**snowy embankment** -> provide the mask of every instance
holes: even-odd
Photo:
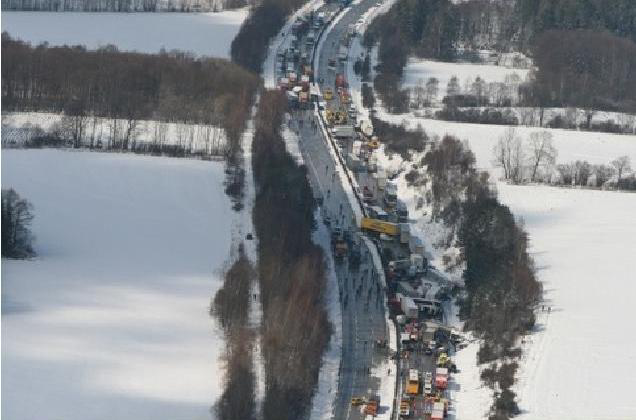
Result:
[[[161,418],[210,419],[209,409],[222,391],[219,358],[224,348],[222,337],[208,313],[211,297],[222,282],[217,272],[227,255],[230,236],[231,203],[223,191],[223,168],[221,163],[115,154],[42,150],[2,150],[2,188],[12,187],[34,204],[35,259],[26,261],[2,260],[2,417],[79,420]]]
[[[636,360],[632,343],[633,321],[636,317],[636,289],[633,284],[636,277],[633,263],[636,247],[636,194],[602,191],[564,189],[542,186],[514,186],[499,184],[499,198],[518,216],[523,218],[530,239],[531,251],[544,287],[546,311],[538,310],[536,332],[527,336],[516,387],[524,419],[636,419],[636,404],[632,392],[636,387]]]
[[[327,311],[333,330],[328,347],[323,357],[318,380],[318,387],[313,397],[310,415],[310,420],[329,420],[333,418],[335,396],[337,392],[342,352],[342,317],[338,281],[335,270],[335,264],[330,249],[330,234],[321,217],[318,210],[315,215],[318,227],[313,236],[314,242],[323,248],[325,256],[327,283],[326,299]]]
[[[192,52],[193,54],[226,58],[230,58],[230,45],[249,11],[245,9],[215,13],[99,13],[77,12],[22,12],[2,11],[2,30],[7,32],[13,37],[36,44],[47,42],[51,45],[86,45],[90,50],[111,44],[122,50],[149,53],[157,53],[162,49],[169,51],[175,49]]]
[[[198,124],[172,123],[148,120],[141,120],[136,122],[131,132],[130,142],[163,145],[179,145],[191,152],[216,153],[220,154],[226,145],[226,134],[224,129],[217,126]],[[51,134],[57,131],[64,132],[69,130],[63,114],[43,112],[11,112],[2,114],[2,146],[18,147],[45,133]],[[129,124],[127,120],[96,117],[87,119],[84,130],[85,136],[84,143],[88,145],[92,137],[95,144],[101,143],[105,148],[106,145],[121,142],[127,131]]]

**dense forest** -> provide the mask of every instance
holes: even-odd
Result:
[[[231,49],[231,56],[233,61],[256,73],[260,73],[264,59],[265,59],[269,43],[272,37],[276,35],[283,26],[287,18],[291,13],[302,5],[307,0],[264,0],[252,8],[248,16],[242,25],[237,35],[232,42]]]
[[[409,91],[400,89],[400,83],[408,57],[412,56],[449,61],[458,59],[478,60],[475,50],[484,48],[499,52],[520,51],[532,57],[538,69],[536,83],[525,89],[524,105],[545,107],[552,106],[567,106],[633,112],[636,99],[634,57],[636,34],[636,2],[629,0],[472,0],[461,2],[446,0],[398,0],[388,13],[375,19],[365,37],[366,46],[378,45],[378,73],[374,81],[374,87],[387,108],[392,112],[404,112],[408,109]],[[453,115],[464,120],[483,120],[483,117],[459,115],[455,109],[440,117],[452,119]]]
[[[554,29],[559,30],[589,29],[596,31],[608,31],[618,36],[631,39],[636,42],[636,3],[632,0],[515,0],[515,17],[518,23],[520,49],[531,49],[533,39],[545,31]]]
[[[572,106],[587,109],[598,109],[612,111],[636,112],[636,43],[628,39],[617,37],[606,32],[598,32],[587,30],[550,30],[538,36],[533,47],[533,54],[537,70],[532,84],[524,91],[526,103],[530,105],[560,107]]]
[[[241,134],[249,115],[252,98],[260,83],[257,76],[224,59],[196,58],[189,54],[178,52],[151,54],[121,52],[111,46],[92,51],[79,47],[49,47],[45,45],[34,46],[11,38],[3,32],[2,39],[3,64],[2,69],[2,106],[4,111],[37,111],[60,112],[77,118],[80,124],[91,116],[128,120],[130,128],[140,119],[216,125],[225,129],[229,142],[228,155],[236,155]],[[123,138],[122,150],[128,148],[127,136]]]
[[[2,0],[1,6],[3,11],[9,10],[30,11],[57,11],[106,12],[182,12],[217,11],[243,7],[248,4],[247,0]]]
[[[322,355],[328,343],[331,331],[325,307],[326,276],[323,249],[314,244],[311,236],[315,225],[314,214],[316,206],[308,180],[306,167],[298,165],[288,152],[281,134],[281,127],[287,104],[285,95],[278,91],[269,91],[262,94],[255,122],[252,161],[257,192],[253,215],[254,224],[258,239],[258,274],[263,312],[262,333],[262,352],[265,366],[266,386],[263,414],[264,420],[295,420],[306,416],[318,378]]]

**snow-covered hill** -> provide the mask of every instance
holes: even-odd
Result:
[[[210,419],[209,409],[222,391],[218,356],[223,352],[223,342],[208,312],[210,299],[221,283],[217,273],[230,249],[231,204],[223,191],[222,163],[116,154],[43,150],[2,150],[2,188],[12,187],[33,203],[36,258],[30,261],[2,260],[2,418],[88,420],[160,418],[165,419]]]

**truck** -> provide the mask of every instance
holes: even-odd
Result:
[[[413,319],[417,319],[419,314],[419,309],[411,297],[402,297],[400,300],[401,308],[407,318]]]
[[[442,390],[447,388],[448,384],[448,369],[446,368],[436,368],[435,383],[435,387]]]
[[[335,139],[351,139],[355,138],[355,132],[352,126],[348,125],[343,125],[339,126],[335,126],[332,130],[332,133]]]
[[[308,92],[310,87],[310,78],[308,75],[302,74],[304,75],[301,75],[300,83],[303,89],[303,91]]]
[[[386,222],[381,220],[364,217],[361,220],[361,229],[377,233],[384,234],[392,236],[396,236],[398,233],[398,225],[394,223]]]
[[[378,171],[377,177],[376,177],[378,189],[382,191],[384,191],[385,187],[386,187],[387,183],[386,173],[383,171]]]
[[[346,45],[340,45],[339,53],[338,54],[338,58],[341,62],[345,62],[347,59],[348,53],[348,49]]]
[[[399,223],[400,237],[400,242],[403,244],[409,244],[410,236],[410,225],[407,223]]]
[[[369,188],[369,187],[365,185],[363,188],[363,201],[366,203],[372,204],[374,201],[374,197],[372,192]]]
[[[405,203],[401,201],[398,200],[397,203],[396,209],[396,213],[398,220],[399,223],[407,223],[408,221],[408,210]]]
[[[388,182],[385,189],[384,202],[386,209],[394,209],[397,204],[397,187],[394,183]]]
[[[411,395],[417,395],[419,392],[419,374],[417,370],[418,369],[409,369],[409,374],[406,387],[406,394]]]
[[[364,413],[371,416],[375,417],[377,414],[380,402],[380,400],[379,396],[374,396],[370,398],[369,398],[364,409]]]
[[[390,271],[395,272],[404,272],[408,270],[411,264],[411,260],[409,259],[403,259],[401,260],[393,260],[389,262],[388,267]]]
[[[344,75],[340,73],[339,72],[336,76],[335,81],[335,87],[336,89],[341,88],[346,88],[346,83]]]
[[[400,416],[407,417],[410,415],[410,403],[409,399],[405,398],[403,398],[400,403]]]
[[[447,412],[446,405],[443,401],[433,402],[433,404],[431,416],[431,420],[436,419],[440,420],[444,418],[445,417]]]

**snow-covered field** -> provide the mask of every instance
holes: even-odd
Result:
[[[38,256],[32,261],[2,260],[2,417],[9,419],[65,419],[69,420],[128,419],[210,419],[209,409],[222,390],[219,357],[223,349],[222,337],[208,314],[210,299],[221,284],[218,271],[229,251],[231,206],[223,191],[223,168],[220,163],[116,154],[43,150],[2,150],[2,188],[12,187],[34,204],[34,231]]]
[[[230,45],[247,15],[247,8],[236,11],[226,11],[218,13],[102,13],[72,12],[2,12],[2,31],[7,31],[13,37],[34,43],[47,42],[52,45],[85,45],[89,48],[95,48],[109,44],[115,45],[122,50],[132,50],[148,53],[157,53],[162,47],[167,50],[178,49],[201,55],[229,58]]]
[[[619,156],[627,155],[631,157],[632,162],[636,162],[636,136],[557,129],[546,129],[535,127],[517,126],[517,134],[526,140],[532,132],[546,130],[552,133],[554,145],[558,152],[557,162],[568,162],[576,160],[586,160],[592,164],[606,164]],[[405,123],[406,127],[415,128],[419,123],[430,136],[435,135],[442,136],[446,134],[452,134],[463,140],[467,140],[476,157],[478,167],[484,169],[492,169],[493,147],[508,126],[498,125],[460,123],[421,118],[406,117],[399,115],[391,115],[385,112],[379,112],[378,116],[384,120],[399,124]]]
[[[516,387],[525,419],[636,419],[636,401],[632,395],[636,385],[636,358],[633,346],[633,321],[636,317],[636,288],[634,284],[636,273],[633,262],[636,251],[636,194],[601,191],[564,189],[541,186],[522,187],[499,184],[499,199],[509,206],[515,215],[523,218],[530,237],[531,250],[539,271],[538,275],[544,286],[546,304],[552,311],[538,312],[538,332],[529,336],[521,365],[520,382]]]
[[[472,83],[478,75],[487,83],[505,82],[506,78],[516,74],[520,81],[526,80],[529,70],[523,69],[511,68],[489,64],[453,63],[419,59],[409,59],[404,71],[403,82],[403,87],[412,87],[426,83],[427,79],[434,77],[438,79],[439,83],[439,93],[438,98],[441,99],[446,95],[446,88],[449,81],[453,76],[457,77],[461,88],[463,89],[468,79]]]

